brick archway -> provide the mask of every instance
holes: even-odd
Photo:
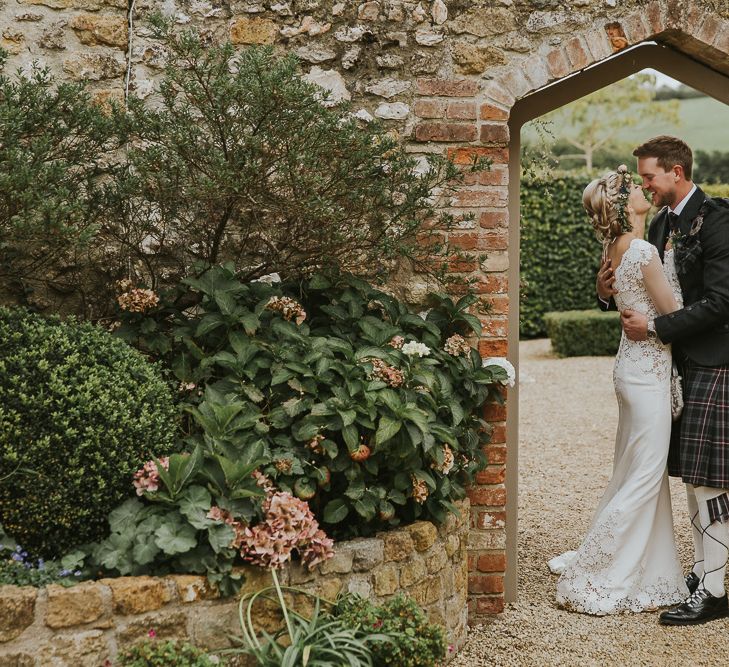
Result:
[[[415,112],[420,121],[415,130],[416,142],[445,142],[449,156],[465,167],[475,156],[493,159],[493,169],[488,173],[467,177],[465,185],[450,202],[455,211],[471,210],[477,213],[478,227],[452,236],[451,243],[463,249],[488,253],[478,276],[478,290],[490,295],[493,307],[491,315],[483,320],[485,327],[479,350],[486,356],[507,355],[518,368],[519,238],[519,135],[525,122],[650,66],[729,104],[729,20],[720,19],[705,3],[676,0],[653,0],[602,27],[575,35],[554,48],[545,43],[534,52],[488,72],[491,77],[481,84],[471,79],[419,79]],[[502,610],[504,602],[517,598],[518,387],[509,392],[506,409],[494,407],[487,411],[487,418],[495,425],[491,443],[487,448],[489,464],[469,493],[472,503],[469,548],[469,615],[471,622]]]

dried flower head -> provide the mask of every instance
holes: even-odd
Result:
[[[390,346],[396,349],[401,349],[405,341],[404,336],[397,335],[392,337],[388,344]]]
[[[292,470],[293,461],[290,459],[281,458],[274,461],[274,466],[279,473],[286,474],[290,474]]]
[[[251,475],[256,480],[256,484],[267,494],[271,494],[275,492],[275,487],[273,483],[269,477],[263,473],[258,470],[254,470]]]
[[[333,556],[333,542],[320,528],[307,503],[285,492],[278,492],[269,496],[264,503],[264,520],[252,528],[246,528],[241,532],[240,551],[243,560],[268,568],[280,568],[290,559],[294,550],[298,552],[303,562],[309,569]]]
[[[411,475],[412,487],[412,497],[417,503],[422,504],[426,501],[429,494],[428,488],[425,482],[418,479],[415,475]]]
[[[157,306],[159,302],[159,298],[153,290],[138,288],[133,288],[117,297],[117,301],[121,309],[131,312],[144,312]]]
[[[243,521],[235,519],[230,512],[217,506],[212,506],[206,516],[210,519],[217,522],[223,523],[232,527],[234,531],[234,536],[229,546],[238,549],[243,538],[246,525]]]
[[[385,382],[389,386],[395,388],[402,386],[404,382],[405,378],[402,371],[385,363],[383,360],[376,358],[367,358],[363,360],[371,363],[373,367],[372,371],[368,374],[368,378]]]
[[[284,318],[288,321],[294,320],[298,326],[306,319],[306,312],[298,302],[291,298],[274,296],[267,303],[266,308],[273,311],[281,313]]]
[[[435,462],[431,463],[431,468],[432,468],[445,475],[449,473],[453,467],[455,462],[455,458],[453,452],[448,444],[443,444],[443,455],[444,459],[442,464],[438,464]]]
[[[462,356],[460,355],[467,356],[471,353],[471,348],[465,338],[457,334],[454,334],[447,339],[444,345],[445,352],[455,357]]]

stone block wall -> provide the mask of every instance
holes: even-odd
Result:
[[[125,577],[83,583],[69,588],[53,585],[43,588],[0,586],[0,667],[100,667],[106,659],[113,659],[120,648],[145,638],[151,628],[159,637],[189,639],[199,646],[212,649],[227,647],[229,634],[239,634],[237,598],[221,599],[202,576],[173,575],[165,577]],[[452,515],[441,527],[422,521],[401,529],[336,544],[334,557],[310,573],[296,563],[282,572],[282,583],[304,589],[331,600],[341,591],[353,591],[380,603],[402,590],[425,609],[430,619],[446,627],[449,645],[459,648],[465,639],[467,619],[467,550],[469,503],[460,502],[461,518]],[[242,594],[258,590],[272,583],[268,571],[247,566]],[[273,610],[262,607],[255,610],[261,627],[277,627],[279,619]],[[306,598],[300,598],[296,604],[307,605]]]

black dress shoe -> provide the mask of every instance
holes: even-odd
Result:
[[[662,612],[659,617],[659,623],[665,625],[691,625],[700,624],[712,620],[729,616],[729,606],[726,593],[723,597],[716,597],[712,595],[704,588],[699,588],[682,603],[673,609]]]
[[[700,581],[699,577],[691,570],[685,577],[685,582],[687,587],[690,594],[694,593],[697,589],[699,585]]]

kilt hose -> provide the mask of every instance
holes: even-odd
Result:
[[[679,360],[679,366],[683,380],[684,407],[680,420],[673,425],[668,461],[668,471],[671,476],[681,477],[685,483],[722,489],[729,489],[729,365],[710,367],[699,366],[688,360]]]

